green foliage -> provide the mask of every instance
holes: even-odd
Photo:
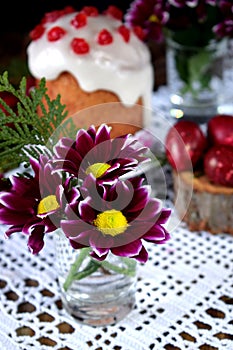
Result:
[[[14,86],[19,84],[23,76],[30,76],[30,74],[26,60],[23,57],[19,56],[15,56],[11,58],[7,64],[7,71],[10,78],[10,82],[14,84]],[[4,66],[0,67],[0,75],[1,75],[5,72],[6,68],[6,65],[2,65]]]
[[[190,93],[195,99],[203,89],[210,89],[211,73],[211,66],[215,58],[215,54],[213,50],[206,48],[200,48],[199,51],[194,49],[186,50],[182,50],[182,46],[177,49],[175,47],[175,61],[176,69],[180,79],[184,84],[181,90],[182,94]]]
[[[190,83],[197,81],[201,84],[201,88],[208,88],[211,79],[211,75],[208,71],[213,59],[213,53],[210,51],[202,49],[198,54],[197,54],[190,58],[189,63]]]
[[[26,94],[26,79],[24,76],[21,80],[17,89],[9,81],[7,71],[0,75],[0,91],[8,92],[12,94],[18,99],[17,108],[17,112],[13,111],[0,97],[0,104],[6,109],[6,114],[0,107],[0,171],[4,172],[9,169],[16,167],[23,162],[28,162],[28,155],[37,156],[42,152],[42,148],[38,145],[52,148],[55,142],[54,131],[56,130],[56,137],[59,138],[59,134],[65,131],[74,130],[71,118],[63,122],[68,113],[65,110],[65,105],[61,105],[59,94],[55,100],[51,100],[47,94],[46,82],[44,77],[40,82],[39,86],[35,88],[30,92],[30,96]],[[42,111],[42,115],[37,114],[39,109]],[[25,150],[26,145],[34,145],[30,147]]]
[[[175,66],[176,71],[180,80],[182,81],[183,85],[179,91],[183,94],[189,93],[194,98],[198,98],[198,96],[204,89],[211,90],[211,86],[210,84],[213,73],[212,70],[213,64],[216,59],[216,55],[214,43],[212,47],[210,46],[197,48],[195,47],[185,47],[181,45],[171,42],[171,48],[174,52]]]

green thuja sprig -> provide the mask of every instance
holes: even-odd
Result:
[[[28,162],[28,155],[37,156],[43,152],[41,146],[52,147],[56,141],[54,135],[58,138],[61,133],[69,133],[69,130],[74,130],[71,119],[64,122],[67,112],[65,109],[65,105],[61,105],[60,94],[53,100],[50,99],[46,92],[47,91],[45,78],[41,79],[38,87],[32,89],[29,96],[26,92],[26,79],[24,76],[21,80],[17,89],[9,81],[7,71],[0,75],[0,91],[8,92],[15,96],[18,100],[17,107],[17,112],[10,108],[4,100],[0,97],[0,104],[5,108],[5,113],[0,107],[0,171],[3,172],[18,166],[22,162]],[[28,148],[25,153],[25,146],[34,145]],[[43,114],[38,114],[39,108]]]

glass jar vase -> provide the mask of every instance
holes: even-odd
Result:
[[[68,313],[79,322],[93,326],[102,326],[115,324],[122,319],[134,308],[135,302],[136,283],[137,279],[136,274],[136,260],[128,258],[119,257],[109,253],[107,257],[104,261],[98,261],[90,257],[89,252],[89,248],[73,249],[62,230],[57,229],[55,239],[56,253],[58,277],[58,281],[61,292],[61,298],[63,306]]]
[[[171,115],[177,118],[184,117],[195,120],[197,122],[205,122],[216,114],[224,103],[226,95],[225,78],[225,60],[227,56],[227,40],[213,41],[209,44],[205,46],[185,46],[178,43],[170,38],[166,38],[166,58],[167,80],[169,91],[171,106]]]

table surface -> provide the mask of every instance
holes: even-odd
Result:
[[[68,315],[62,307],[57,279],[53,234],[47,235],[45,247],[36,257],[27,250],[25,236],[18,233],[6,240],[4,236],[5,226],[0,226],[0,345],[2,350],[54,349],[59,350],[158,350],[163,349],[170,350],[200,350],[233,349],[233,236],[223,233],[215,235],[205,232],[190,232],[185,225],[178,220],[173,209],[171,240],[162,246],[148,245],[149,259],[145,265],[139,265],[135,308],[127,317],[116,325],[105,327],[92,327],[79,324]],[[172,121],[158,117],[158,109],[154,115],[153,123],[164,134]],[[166,112],[166,101],[162,102],[163,88],[155,94],[153,101],[162,101],[159,111]],[[167,194],[166,205],[172,207],[171,183]],[[169,168],[166,176],[169,183]]]

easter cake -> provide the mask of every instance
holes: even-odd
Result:
[[[153,88],[153,69],[150,52],[147,46],[142,40],[140,28],[136,27],[132,29],[127,28],[123,21],[123,14],[116,6],[110,6],[100,14],[96,7],[85,6],[79,12],[69,6],[61,10],[53,11],[45,14],[41,21],[30,33],[31,40],[27,48],[28,65],[30,73],[36,80],[37,85],[42,78],[46,79],[47,92],[50,98],[55,99],[59,95],[68,112],[68,116],[72,116],[83,110],[93,106],[111,104],[110,110],[103,108],[96,111],[92,108],[90,113],[79,114],[78,127],[87,127],[92,124],[98,125],[104,122],[112,125],[113,136],[120,134],[133,133],[137,130],[150,124],[151,95]]]

